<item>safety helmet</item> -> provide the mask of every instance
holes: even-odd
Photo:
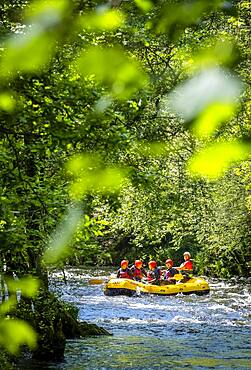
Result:
[[[188,251],[187,251],[183,253],[184,257],[185,255],[189,256],[190,259],[191,255]]]
[[[171,266],[173,266],[173,262],[172,259],[167,259],[165,263],[167,266],[168,262]]]
[[[124,260],[121,261],[121,267],[126,265],[127,268],[128,264],[128,261],[124,259]]]
[[[150,269],[151,268],[155,268],[157,265],[156,261],[152,260],[148,263]]]
[[[135,260],[135,264],[134,262],[135,267],[140,268],[142,267],[142,261],[140,260]]]

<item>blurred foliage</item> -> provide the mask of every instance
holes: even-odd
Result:
[[[24,297],[28,298],[33,297],[37,294],[39,283],[37,280],[29,276],[19,279],[14,279],[11,277],[1,275],[1,299],[2,301],[0,307],[0,346],[6,349],[10,354],[17,355],[20,351],[20,347],[25,345],[34,350],[36,347],[37,339],[37,335],[33,327],[23,320],[12,317],[14,311],[19,300]]]
[[[172,257],[178,265],[181,261],[183,251],[189,249],[195,260],[198,272],[218,276],[249,275],[250,271],[250,155],[250,1],[179,1],[147,0],[123,1],[51,0],[45,1],[3,0],[1,6],[0,51],[0,160],[1,166],[0,189],[0,253],[2,312],[0,338],[8,338],[12,324],[19,330],[15,341],[0,342],[14,353],[23,342],[34,346],[34,339],[25,325],[7,317],[16,303],[16,292],[36,289],[21,280],[29,273],[39,279],[42,292],[48,291],[47,264],[117,264],[121,258],[141,258],[146,262],[155,257],[161,265],[167,257]],[[37,313],[41,338],[54,338],[48,326],[41,335],[46,317]],[[20,279],[10,284],[7,292],[8,277]]]
[[[132,58],[128,58],[124,52],[118,48],[100,49],[96,46],[93,46],[84,52],[80,57],[78,63],[78,70],[85,76],[92,75],[105,84],[107,84],[110,92],[113,96],[123,99],[127,99],[135,92],[147,82],[144,74],[140,69],[140,65]]]
[[[62,258],[66,258],[71,252],[67,247],[72,239],[77,228],[79,222],[81,218],[82,214],[80,208],[75,207],[70,209],[69,213],[62,222],[58,224],[57,228],[51,240],[48,244],[48,246],[45,252],[43,257],[44,261],[47,265],[51,264],[55,264],[61,260]]]
[[[36,334],[32,328],[24,321],[13,319],[5,319],[0,322],[0,342],[10,353],[15,354],[18,352],[20,345],[28,345],[31,349],[35,349],[36,345]]]

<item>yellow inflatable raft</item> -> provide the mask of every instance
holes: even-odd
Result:
[[[129,279],[117,278],[113,278],[108,281],[104,288],[104,293],[109,296],[120,295],[127,295],[131,296],[137,294],[146,294],[169,295],[175,295],[179,293],[186,294],[194,294],[201,295],[208,294],[210,290],[209,285],[205,279],[201,277],[193,277],[188,280],[184,282],[184,278],[180,273],[175,276],[176,283],[173,284],[163,285],[166,282],[161,282],[160,285],[156,285],[139,282]]]

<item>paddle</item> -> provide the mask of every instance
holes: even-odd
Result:
[[[103,278],[97,277],[89,279],[88,283],[89,285],[93,285],[104,284],[108,282],[108,280],[113,279],[111,278],[116,278],[116,274],[111,274],[111,276],[106,278]]]
[[[105,282],[105,279],[99,278],[91,278],[93,279],[89,279],[88,284],[91,285],[96,285],[105,283],[107,280],[107,278]]]

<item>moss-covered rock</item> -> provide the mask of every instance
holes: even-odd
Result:
[[[96,335],[111,335],[108,331],[94,324],[78,321],[78,309],[71,304],[60,301],[53,293],[47,291],[41,290],[35,300],[31,301],[30,299],[22,299],[14,315],[29,322],[35,329],[38,335],[38,344],[36,350],[34,350],[32,354],[33,358],[46,361],[56,360],[57,361],[63,359],[66,341],[66,339],[71,339]]]
[[[103,328],[98,326],[95,324],[91,324],[84,321],[83,322],[79,322],[79,324],[80,336],[83,337],[95,335],[113,335]]]
[[[95,335],[111,335],[108,331],[103,328],[98,326],[95,324],[88,323],[84,321],[78,321],[77,316],[78,318],[78,310],[73,306],[67,303],[66,305],[65,303],[65,308],[66,308],[62,314],[62,317],[63,331],[67,339],[70,339],[83,337]]]

